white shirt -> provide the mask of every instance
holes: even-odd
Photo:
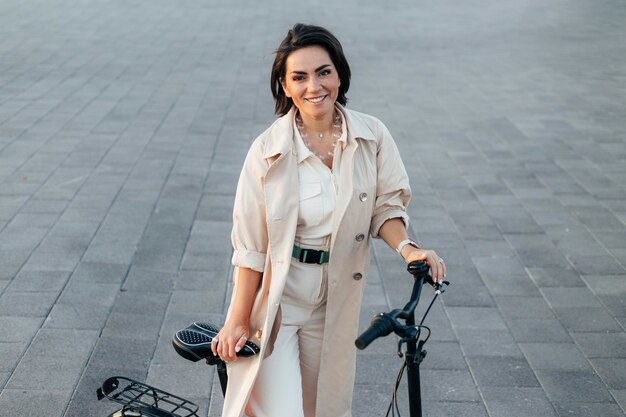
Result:
[[[303,247],[321,249],[328,249],[332,230],[332,217],[336,202],[337,188],[335,178],[339,168],[340,157],[334,157],[332,170],[313,153],[305,144],[294,122],[294,143],[298,161],[299,189],[299,201],[300,205],[295,239],[297,244]],[[342,126],[342,133],[337,143],[336,147],[345,145],[347,141],[346,123],[343,113],[339,110]]]

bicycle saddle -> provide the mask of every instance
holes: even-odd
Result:
[[[179,355],[191,361],[196,362],[202,359],[207,359],[210,364],[220,359],[212,353],[210,346],[213,339],[219,332],[219,327],[210,323],[202,322],[194,322],[185,329],[180,330],[175,333],[172,342],[174,348]],[[240,357],[249,357],[259,353],[260,349],[254,342],[247,341],[243,347],[236,355]]]

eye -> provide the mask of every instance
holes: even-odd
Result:
[[[300,81],[304,80],[304,76],[300,75],[297,75],[293,77],[293,81]]]
[[[325,69],[320,72],[320,76],[326,76],[331,74],[331,70],[329,69]]]

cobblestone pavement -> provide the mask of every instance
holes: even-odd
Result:
[[[447,261],[452,286],[434,306],[427,322],[433,330],[422,372],[425,415],[459,417],[604,417],[623,416],[626,405],[626,35],[626,6],[619,0],[493,0],[296,2],[120,0],[29,1],[1,0],[0,17],[0,415],[10,417],[106,417],[116,406],[96,401],[95,390],[106,377],[119,374],[143,380],[198,402],[204,415],[219,416],[220,394],[211,368],[179,359],[169,344],[173,331],[199,318],[222,321],[228,289],[230,246],[230,215],[237,175],[250,141],[273,120],[268,78],[273,49],[293,22],[302,21],[326,25],[341,38],[354,71],[349,107],[379,116],[389,127],[402,151],[416,196],[410,209],[413,233],[424,246],[436,248]],[[399,364],[393,340],[384,339],[359,355],[354,416],[383,416]],[[375,255],[364,298],[362,328],[374,313],[403,304],[412,283],[394,252],[375,241]]]

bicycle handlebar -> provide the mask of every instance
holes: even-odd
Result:
[[[414,329],[414,311],[419,301],[422,287],[424,282],[433,286],[439,293],[443,291],[443,284],[438,284],[434,282],[428,273],[429,269],[428,264],[424,261],[414,261],[407,266],[407,270],[415,277],[412,293],[409,301],[402,310],[397,309],[387,313],[380,313],[373,317],[369,328],[364,332],[354,341],[357,348],[363,350],[377,338],[389,335],[392,331],[397,333],[405,333],[410,329]],[[397,320],[398,318],[406,320],[406,326],[401,325]],[[446,280],[444,283],[449,284]]]
[[[372,319],[370,327],[356,339],[355,344],[357,348],[363,350],[377,338],[386,336],[392,332],[394,327],[394,319],[391,318],[388,313],[380,313]]]

